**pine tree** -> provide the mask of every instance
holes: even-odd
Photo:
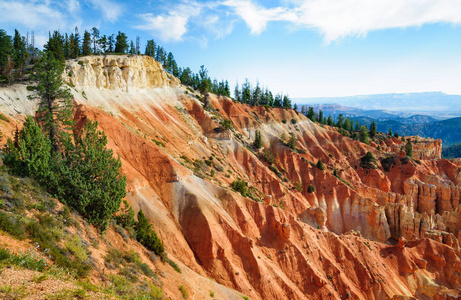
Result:
[[[343,128],[344,117],[343,114],[339,114],[338,118],[337,119],[336,127],[341,128]]]
[[[258,130],[256,130],[255,133],[255,139],[253,143],[254,148],[256,149],[260,149],[262,147],[262,143],[261,132]]]
[[[99,48],[98,50],[100,35],[100,31],[95,27],[92,28],[92,33],[93,49],[93,53],[95,54],[99,53]]]
[[[315,114],[314,109],[313,107],[309,107],[308,111],[307,116],[311,121],[315,122]]]
[[[119,31],[117,37],[116,35],[115,49],[115,53],[126,54],[129,48],[128,42],[128,39],[125,33]]]
[[[82,52],[83,56],[91,55],[92,54],[91,45],[91,34],[87,31],[85,29],[84,36],[82,46]]]
[[[88,219],[90,223],[97,225],[101,230],[105,230],[112,215],[119,209],[122,199],[126,194],[126,177],[119,173],[121,166],[120,158],[115,159],[113,156],[113,151],[106,148],[107,140],[105,134],[97,129],[98,123],[94,122],[88,121],[84,128],[79,131],[74,131],[74,146],[70,148],[66,149],[66,159],[64,162],[65,166],[61,168],[62,172],[60,179],[60,185],[63,190],[61,193],[61,199],[66,199],[66,202],[73,207]]]
[[[23,67],[29,55],[27,51],[25,39],[24,38],[20,36],[19,32],[15,28],[15,34],[13,40],[13,61],[17,70]]]
[[[288,142],[288,147],[293,150],[296,148],[297,139],[294,134],[295,133],[290,133],[290,138]]]
[[[411,141],[412,140],[408,140],[405,146],[405,152],[408,157],[412,158],[413,156],[413,147]]]
[[[319,110],[318,116],[317,118],[317,122],[322,123],[320,124],[324,124],[323,121],[324,119],[323,110]]]
[[[74,41],[73,48],[73,57],[75,58],[79,57],[81,53],[80,48],[80,36],[79,32],[78,27],[75,27]]]
[[[148,40],[146,45],[145,52],[144,54],[148,56],[155,57],[155,49],[156,47],[155,42],[152,38],[152,40]]]
[[[369,141],[368,130],[366,126],[367,125],[365,125],[361,127],[359,134],[359,139],[362,143],[369,144]]]
[[[155,255],[162,256],[164,253],[164,247],[156,233],[152,228],[144,214],[142,210],[139,210],[137,217],[138,220],[135,226],[136,235],[136,239],[149,250],[154,251]]]
[[[376,136],[377,130],[377,126],[375,121],[373,121],[370,126],[369,131],[369,135],[371,139],[372,137],[372,139]]]
[[[4,152],[4,163],[10,167],[17,175],[32,177],[42,183],[47,182],[50,176],[50,161],[51,157],[50,153],[51,145],[39,126],[30,116],[27,116],[22,129],[15,134],[15,141],[8,139]]]
[[[292,105],[291,106],[291,101],[287,95],[286,94],[283,98],[283,107],[286,109],[291,109]]]
[[[63,65],[50,54],[45,54],[35,66],[31,79],[37,82],[36,89],[36,93],[35,97],[39,98],[39,107],[37,113],[37,119],[47,134],[51,143],[53,151],[57,151],[63,143],[68,142],[68,135],[64,130],[70,129],[73,124],[72,117],[72,104],[71,102],[72,96],[69,90],[64,84],[61,77],[63,70]]]
[[[65,40],[63,36],[58,32],[60,31],[54,31],[52,35],[50,33],[49,38],[49,39],[45,45],[44,46],[45,51],[49,53],[50,54],[52,54],[55,59],[61,62],[64,62],[66,58],[65,56],[64,47]]]
[[[7,68],[8,58],[11,57],[13,51],[13,47],[11,38],[4,29],[0,29],[0,74],[5,74]]]

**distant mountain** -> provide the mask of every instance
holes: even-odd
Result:
[[[366,117],[358,117],[353,120],[369,126],[374,120],[377,124],[377,130],[383,132],[388,132],[390,127],[394,133],[397,132],[401,135],[409,136],[410,135],[417,135],[423,137],[429,138],[442,139],[444,146],[449,146],[461,142],[461,118],[454,118],[446,120],[426,123],[422,124],[417,124],[405,123],[395,120],[389,120],[381,121]],[[410,117],[406,120],[410,123]],[[423,121],[428,120],[423,117]],[[419,120],[419,117],[414,119],[415,120]]]
[[[373,110],[376,111],[383,111],[390,114],[396,114],[402,117],[409,117],[413,115],[429,115],[435,117],[449,118],[454,117],[461,117],[461,95],[450,95],[440,92],[428,92],[424,93],[387,94],[351,96],[349,97],[334,97],[326,98],[322,97],[312,98],[297,98],[293,100],[299,105],[305,104],[312,106],[312,104],[337,104],[367,111]]]
[[[442,157],[448,159],[457,158],[461,158],[461,143],[457,143],[448,147],[443,147],[442,152]]]

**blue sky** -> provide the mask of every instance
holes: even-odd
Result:
[[[190,66],[195,72],[204,63],[213,79],[228,79],[231,85],[248,79],[253,83],[258,82],[276,92],[288,93],[292,98],[301,97],[344,96],[381,93],[441,91],[451,94],[461,94],[461,0],[275,0],[171,1],[63,0],[34,1],[0,0],[0,27],[13,34],[16,27],[23,35],[34,30],[39,46],[46,41],[48,31],[58,29],[62,32],[71,32],[76,25],[81,32],[96,26],[104,34],[108,35],[120,31],[126,32],[130,39],[140,36],[142,48],[147,40],[152,38],[174,54],[179,66]]]

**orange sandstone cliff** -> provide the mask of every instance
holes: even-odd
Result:
[[[169,255],[190,269],[189,276],[206,276],[253,299],[403,299],[408,297],[442,299],[461,295],[461,264],[459,242],[461,223],[459,214],[461,167],[460,162],[441,159],[441,141],[412,137],[414,153],[413,160],[401,153],[406,142],[383,135],[368,145],[340,134],[333,128],[317,125],[296,111],[275,108],[253,107],[235,102],[228,98],[210,95],[210,107],[204,107],[202,96],[184,86],[174,77],[164,72],[160,64],[151,58],[142,56],[90,56],[67,62],[64,78],[69,82],[76,101],[75,118],[80,127],[88,118],[97,121],[108,137],[110,147],[121,158],[128,181],[127,201],[137,210],[142,208],[161,238]],[[28,92],[24,85],[16,85],[7,89],[0,89],[1,111],[13,120],[20,121],[24,115],[33,113],[36,103],[26,99]],[[231,189],[232,182],[239,178],[248,183],[248,196],[244,197]],[[256,130],[261,131],[263,148],[255,150],[252,146]],[[370,151],[376,160],[367,167],[360,160]],[[297,138],[296,149],[292,150],[285,145],[291,133]],[[194,299],[210,298],[197,289],[190,296]],[[12,131],[13,124],[2,124],[2,131]],[[319,159],[325,164],[324,172],[316,167]],[[230,129],[223,125],[226,118],[232,125]]]

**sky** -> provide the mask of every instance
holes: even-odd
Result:
[[[34,30],[36,43],[40,47],[46,42],[49,31],[58,30],[62,33],[71,33],[77,25],[80,32],[96,27],[104,34],[108,35],[123,31],[133,40],[139,35],[142,50],[147,40],[152,39],[174,54],[179,67],[189,67],[195,72],[204,64],[212,79],[227,79],[232,86],[243,83],[247,77],[254,86],[257,82],[275,93],[286,93],[292,98],[321,97],[333,97],[372,94],[440,91],[450,94],[461,94],[461,0],[227,0],[217,1],[181,0],[177,1],[151,0],[122,1],[118,0],[22,0],[0,0],[0,28],[13,35],[16,28],[23,35]]]

